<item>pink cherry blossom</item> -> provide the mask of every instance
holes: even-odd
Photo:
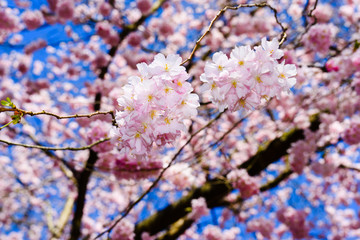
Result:
[[[19,22],[19,18],[12,12],[10,8],[1,8],[0,11],[0,29],[12,32],[17,30],[19,26],[18,27]]]
[[[360,143],[360,123],[358,120],[354,120],[351,124],[349,128],[347,128],[343,134],[344,141],[349,144],[356,144]]]
[[[147,154],[155,143],[159,146],[163,146],[167,144],[173,144],[175,140],[179,137],[182,131],[185,131],[183,120],[197,114],[196,108],[200,105],[198,104],[199,97],[195,94],[191,94],[192,88],[190,84],[186,82],[187,74],[184,67],[180,66],[181,58],[176,55],[170,55],[167,57],[161,54],[157,54],[150,66],[143,63],[137,65],[141,77],[133,77],[129,78],[129,84],[124,86],[124,96],[117,99],[122,111],[117,113],[117,122],[120,128],[114,132],[116,138],[120,139],[119,145],[123,148],[125,152],[146,158]]]
[[[191,206],[192,210],[190,214],[189,213],[189,218],[194,219],[194,220],[198,219],[202,216],[208,215],[209,213],[209,209],[207,208],[206,201],[204,198],[201,198],[197,199],[193,199],[191,202]]]
[[[266,219],[262,217],[258,219],[256,219],[250,220],[247,224],[247,230],[248,232],[252,232],[259,231],[262,235],[263,237],[271,239],[271,235],[274,229],[274,221],[273,223],[270,219]]]
[[[249,176],[246,170],[242,169],[238,170],[234,170],[230,172],[227,176],[232,183],[233,187],[240,190],[240,196],[245,199],[250,197],[258,193],[259,193],[259,183],[256,178]]]
[[[336,30],[334,26],[330,24],[315,24],[317,25],[311,27],[308,32],[304,35],[303,40],[305,47],[321,54],[325,54],[328,52],[329,48],[332,43],[333,39],[335,36]]]
[[[21,17],[26,26],[28,30],[33,30],[38,28],[44,23],[44,19],[42,13],[39,11],[38,10],[34,11],[30,11],[28,10],[23,13]]]
[[[107,17],[105,16],[109,16],[112,10],[112,6],[107,2],[103,1],[105,2],[102,2],[99,6],[99,13],[104,16]]]
[[[151,9],[151,7],[152,5],[150,0],[139,0],[135,1],[137,2],[137,7],[141,12],[143,14],[147,14]]]
[[[59,0],[56,5],[56,10],[57,16],[61,19],[68,20],[72,18],[73,18],[74,14],[74,1],[72,0]]]
[[[117,239],[129,240],[133,240],[135,236],[134,232],[134,225],[128,220],[124,219],[121,223],[116,226],[112,234],[112,238]]]
[[[300,239],[308,237],[309,227],[308,223],[306,222],[306,218],[307,214],[304,211],[300,210],[295,210],[295,209],[291,207],[287,207],[287,208],[280,209],[277,213],[277,218],[289,228],[292,234],[295,239]]]
[[[257,47],[253,50],[248,46],[237,47],[233,49],[230,55],[230,59],[222,52],[215,53],[213,57],[213,63],[208,62],[205,67],[205,73],[200,76],[200,80],[205,83],[202,87],[202,91],[211,91],[211,101],[217,105],[221,112],[227,107],[232,111],[236,111],[240,109],[252,110],[258,107],[261,102],[261,98],[267,98],[275,96],[280,96],[281,91],[289,92],[289,89],[295,85],[296,81],[295,77],[296,73],[296,69],[295,65],[285,64],[284,60],[280,65],[276,60],[283,56],[283,52],[279,49],[279,42],[275,39],[270,42],[263,38],[261,46]]]

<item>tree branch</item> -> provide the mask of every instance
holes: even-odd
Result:
[[[210,208],[223,205],[223,198],[230,193],[232,189],[228,182],[224,181],[224,179],[215,179],[208,181],[202,186],[192,190],[190,193],[179,200],[154,214],[148,218],[138,223],[135,228],[136,239],[139,240],[143,232],[148,232],[153,235],[167,228],[172,224],[177,221],[188,213],[185,209],[191,206],[191,200],[201,197],[205,198],[207,202],[207,206]],[[296,141],[304,139],[304,130],[300,129],[294,129],[273,140],[266,146],[259,150],[256,154],[243,164],[238,167],[241,168],[246,168],[249,174],[253,176],[258,174],[265,169],[270,164],[276,161],[283,156],[287,154],[287,149]],[[318,115],[313,115],[310,119],[311,123],[310,130],[315,131],[317,130],[320,124]],[[267,188],[271,187],[287,175],[285,174],[274,182],[269,184]]]
[[[75,203],[75,211],[74,216],[72,222],[70,238],[70,240],[78,240],[81,235],[81,222],[83,214],[83,210],[85,205],[85,200],[87,189],[87,185],[94,168],[94,166],[98,158],[98,157],[97,153],[90,149],[90,154],[85,167],[81,173],[78,182],[78,194]]]
[[[48,112],[44,110],[40,112],[36,112],[28,111],[22,109],[16,108],[0,108],[0,113],[3,112],[19,112],[23,114],[23,116],[28,115],[32,116],[41,115],[47,115],[52,116],[58,119],[80,118],[90,118],[97,115],[105,115],[110,114],[114,120],[115,118],[114,111],[97,111],[93,113],[85,114],[77,114],[65,116],[61,116],[54,113]]]
[[[189,212],[185,210],[191,206],[191,200],[203,197],[207,200],[207,206],[210,208],[217,206],[218,204],[225,196],[231,192],[232,188],[230,184],[220,179],[215,179],[207,182],[202,186],[198,188],[193,189],[190,193],[174,203],[163,209],[154,214],[148,218],[142,221],[136,225],[135,230],[136,235],[135,239],[140,240],[142,232],[148,232],[151,236],[165,229],[170,225],[186,215]]]
[[[195,221],[192,219],[186,216],[182,218],[181,218],[173,224],[172,225],[168,231],[156,239],[159,240],[171,240],[176,239],[188,229]],[[260,191],[262,192],[266,191],[275,187],[281,182],[289,177],[293,172],[292,170],[288,168],[273,180],[260,187]],[[217,206],[214,207],[230,205],[232,204],[229,202],[223,201],[219,201]],[[243,201],[244,200],[240,198],[237,202],[238,203]]]
[[[210,24],[204,34],[197,40],[195,45],[189,57],[182,62],[181,65],[183,65],[189,61],[191,61],[196,51],[200,45],[201,42],[206,35],[209,34],[211,29],[216,21],[228,10],[237,10],[241,8],[257,7],[260,8],[267,7],[271,9],[274,13],[274,16],[277,23],[281,28],[282,30],[281,39],[280,37],[279,45],[282,45],[283,43],[286,39],[286,30],[287,30],[278,19],[277,14],[277,10],[269,5],[268,3],[264,2],[262,3],[246,4],[242,4],[235,6],[226,6],[220,10],[212,20]]]
[[[57,151],[57,150],[61,151],[66,150],[77,151],[86,150],[91,148],[94,146],[104,142],[110,140],[110,138],[104,138],[86,146],[76,148],[74,147],[47,147],[40,145],[35,145],[23,144],[19,143],[11,142],[4,140],[0,139],[0,143],[1,142],[8,145],[21,146],[27,148],[32,148],[44,150],[48,151],[51,150]]]
[[[273,140],[264,147],[260,147],[258,151],[255,155],[245,162],[240,165],[239,168],[245,168],[251,176],[257,175],[263,170],[267,168],[267,166],[276,161],[283,156],[287,154],[287,150],[291,147],[291,144],[299,140],[304,139],[304,130],[295,128],[284,134],[280,137]],[[312,132],[318,130],[320,123],[319,115],[315,114],[310,117],[311,124],[309,128]]]

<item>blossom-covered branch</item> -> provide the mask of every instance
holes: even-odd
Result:
[[[208,181],[202,186],[191,191],[190,193],[179,200],[153,215],[137,224],[135,228],[136,238],[134,239],[140,239],[142,232],[147,232],[152,235],[166,228],[180,218],[183,217],[187,214],[186,209],[191,206],[191,200],[196,198],[203,197],[206,199],[208,207],[214,207],[219,206],[219,203],[223,203],[223,198],[229,194],[232,189],[228,182],[221,179],[214,179]],[[283,156],[287,154],[287,152],[291,145],[293,143],[304,138],[304,130],[300,129],[294,129],[284,134],[279,138],[277,138],[270,142],[265,148],[261,149],[253,156],[239,167],[241,169],[245,169],[251,177],[259,174],[270,164],[276,161]],[[309,129],[312,131],[316,131],[319,126],[318,118],[314,117],[311,120],[312,125]]]

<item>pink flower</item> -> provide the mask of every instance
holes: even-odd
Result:
[[[240,67],[250,67],[249,64],[250,63],[254,60],[255,56],[255,52],[252,50],[250,46],[242,46],[238,47],[235,47],[231,53],[231,59],[234,59]]]
[[[203,233],[203,237],[205,237],[201,239],[210,240],[236,240],[238,236],[236,235],[240,233],[240,229],[238,227],[234,227],[230,229],[227,229],[223,231],[217,226],[211,225],[207,225],[204,230]]]
[[[185,163],[178,163],[173,165],[165,172],[164,177],[171,183],[175,186],[177,190],[184,190],[187,188],[191,187],[195,183],[194,181],[199,179],[194,176],[194,174],[193,170],[189,164]]]
[[[88,142],[89,144],[108,137],[109,132],[111,128],[111,124],[108,123],[100,120],[97,120],[90,123],[90,129],[87,133]],[[98,152],[104,152],[111,151],[114,147],[114,145],[109,141],[107,141],[100,144],[94,146],[93,149]]]
[[[355,93],[356,91],[357,95],[360,95],[360,79],[359,77],[355,77],[352,84],[353,84],[354,89],[355,87]]]
[[[36,29],[41,26],[44,22],[44,19],[42,13],[38,10],[32,11],[28,10],[24,12],[21,17],[26,26],[28,30],[32,30]]]
[[[19,18],[14,14],[12,12],[10,8],[0,8],[0,29],[12,32],[16,31],[19,27]]]
[[[352,121],[351,125],[348,129],[347,128],[343,134],[343,138],[346,143],[350,145],[356,144],[360,143],[360,121],[356,120],[357,121]]]
[[[306,48],[312,50],[321,54],[325,54],[328,52],[329,48],[333,41],[335,36],[335,28],[333,25],[327,24],[317,24],[313,26],[312,26],[309,30],[303,37],[303,42]]]
[[[206,240],[218,240],[222,239],[222,233],[220,228],[216,226],[211,225],[207,225],[203,232],[203,234]]]
[[[161,54],[157,54],[150,65],[143,63],[136,65],[141,76],[133,76],[129,78],[129,83],[123,87],[124,95],[117,100],[121,108],[116,115],[116,119],[119,129],[113,129],[113,136],[119,140],[119,144],[126,154],[131,154],[139,158],[147,159],[151,149],[154,147],[154,143],[160,147],[166,144],[171,144],[180,136],[181,132],[186,130],[183,120],[197,114],[197,110],[199,98],[196,94],[191,94],[192,89],[191,84],[185,81],[188,77],[184,67],[180,66],[181,62],[181,58],[177,55],[170,55],[167,57]]]
[[[136,32],[131,32],[133,33],[130,33],[128,37],[128,41],[129,45],[134,46],[132,47],[136,47],[140,45],[142,38],[140,34]]]
[[[289,92],[289,89],[295,85],[296,81],[295,77],[296,73],[296,69],[295,65],[284,64],[286,62],[278,63],[278,59],[283,56],[283,52],[279,49],[279,44],[277,40],[267,41],[263,37],[262,45],[257,47],[253,50],[248,46],[236,47],[232,50],[229,59],[223,52],[218,52],[213,55],[212,62],[207,62],[205,66],[204,73],[200,75],[200,80],[204,83],[201,87],[201,91],[210,91],[211,96],[210,99],[222,112],[226,107],[232,111],[236,111],[241,109],[252,110],[259,106],[262,98],[267,99],[274,96],[280,96],[281,92]]]
[[[73,0],[59,0],[57,3],[56,8],[56,12],[57,16],[61,19],[68,20],[72,19],[74,15],[74,11],[75,7],[74,2]]]
[[[134,224],[130,222],[130,221],[126,219],[122,219],[122,221],[121,222],[117,224],[112,233],[112,239],[127,240],[133,240],[135,237],[134,229]]]
[[[307,215],[304,211],[300,210],[295,210],[295,209],[291,207],[286,207],[288,208],[283,208],[279,210],[278,209],[277,216],[278,220],[286,225],[290,230],[294,238],[299,239],[306,238],[310,229],[306,221],[306,217]]]
[[[19,60],[17,66],[18,71],[22,74],[24,74],[29,70],[31,62],[31,58],[29,56],[25,55],[23,55]]]
[[[99,7],[99,13],[105,17],[110,15],[110,14],[112,10],[112,6],[108,3],[104,1],[104,2],[101,3]]]
[[[264,38],[262,38],[261,43],[261,45],[265,52],[271,57],[275,59],[280,59],[283,55],[283,51],[279,49],[279,43],[277,39],[275,38],[272,39],[272,41],[268,41]]]
[[[240,196],[244,199],[248,198],[254,195],[259,193],[259,183],[256,178],[249,176],[246,170],[244,169],[238,169],[231,171],[227,176],[227,177],[234,187],[234,188],[239,189],[240,192]]]
[[[291,64],[285,64],[285,61],[283,61],[283,62],[277,65],[276,68],[278,76],[278,82],[281,87],[283,91],[289,91],[290,88],[294,86],[296,82],[296,78],[295,77],[297,73],[295,65]]]
[[[184,72],[185,68],[186,67],[180,66],[181,61],[182,61],[180,56],[172,54],[167,57],[166,57],[162,54],[157,54],[154,58],[154,60],[149,66],[153,75],[163,74],[173,76],[177,75]]]
[[[223,74],[228,75],[228,69],[231,65],[227,56],[222,52],[217,52],[213,55],[212,59],[213,63],[207,63],[205,67],[205,74],[209,77],[217,77],[217,76],[221,77]]]
[[[147,14],[151,10],[152,4],[150,0],[137,0],[137,7],[141,12],[143,14]]]
[[[96,69],[106,66],[110,60],[110,56],[104,53],[100,52],[98,52],[95,58],[92,62],[93,67]]]
[[[297,173],[300,174],[302,173],[312,154],[316,149],[316,144],[312,141],[308,141],[302,140],[296,142],[292,144],[290,149],[288,150],[289,154],[289,158],[291,169]]]
[[[106,43],[112,45],[110,46],[114,46],[118,45],[120,38],[118,34],[115,30],[112,29],[110,32],[110,34],[105,40]]]
[[[328,154],[323,158],[325,159],[320,159],[319,161],[315,162],[311,165],[312,169],[315,173],[324,177],[328,177],[333,175],[337,169],[340,164],[339,158],[340,157],[334,154]]]
[[[266,219],[263,217],[257,219],[253,219],[248,222],[247,223],[247,231],[249,232],[253,232],[257,231],[261,233],[265,238],[271,238],[271,235],[274,229],[274,222],[268,219]]]
[[[328,4],[319,4],[313,12],[313,14],[316,18],[317,22],[322,23],[327,23],[331,18],[333,14],[333,10],[331,6]]]
[[[57,5],[58,0],[47,0],[49,7],[51,11],[55,12],[56,8],[56,3]]]
[[[168,37],[174,33],[174,28],[173,24],[172,24],[167,21],[162,21],[159,26],[158,29],[160,35],[166,38],[167,37]]]
[[[101,37],[105,39],[107,39],[110,34],[111,30],[111,25],[106,21],[101,21],[103,22],[98,22],[95,27],[96,33]]]
[[[198,113],[197,108],[199,105],[199,96],[196,94],[186,94],[181,100],[180,105],[178,108],[178,114],[182,116],[184,116],[188,118],[193,117],[195,117],[197,114]]]
[[[205,198],[199,198],[197,199],[193,199],[191,202],[191,207],[192,211],[191,212],[188,216],[190,218],[194,220],[196,220],[203,216],[207,215],[209,214],[209,210],[207,207],[206,201]]]

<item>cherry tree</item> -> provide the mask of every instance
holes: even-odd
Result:
[[[146,0],[129,1],[113,0],[76,0],[10,1],[0,0],[0,167],[0,239],[183,239],[230,240],[241,239],[356,239],[360,237],[359,193],[360,101],[360,0],[348,0],[215,1],[209,0],[194,1]]]

